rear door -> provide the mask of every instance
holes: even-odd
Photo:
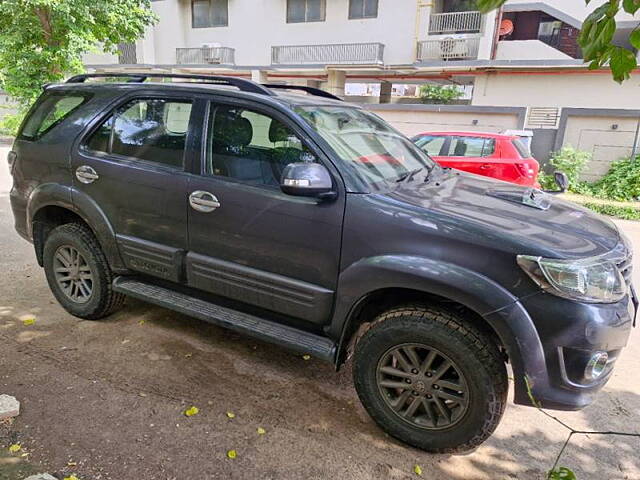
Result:
[[[225,99],[210,104],[200,174],[191,178],[188,187],[191,204],[189,211],[189,249],[186,260],[188,284],[193,287],[318,325],[327,322],[330,316],[338,277],[345,198],[344,189],[337,173],[325,158],[314,147],[302,129],[277,110]],[[314,198],[290,196],[282,192],[279,185],[282,171],[287,164],[295,162],[321,162],[332,171],[338,195],[335,201],[321,202]]]
[[[499,172],[500,157],[496,151],[496,144],[495,139],[491,138],[464,136],[451,136],[447,148],[437,160],[442,166],[449,167],[475,174],[492,177],[496,177]]]
[[[72,161],[75,186],[81,194],[74,197],[74,203],[93,202],[103,213],[115,231],[118,247],[124,262],[130,269],[176,282],[180,280],[182,255],[187,245],[187,174],[184,169],[185,154],[192,140],[190,136],[194,99],[189,96],[151,93],[143,96],[130,96],[110,112],[98,119],[76,149]]]

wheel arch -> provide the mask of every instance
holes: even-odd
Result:
[[[107,217],[93,200],[87,195],[73,188],[56,184],[45,184],[34,190],[30,196],[27,211],[27,221],[28,235],[33,241],[37,259],[39,265],[43,266],[43,255],[44,243],[49,232],[54,228],[63,224],[76,222],[86,225],[95,236],[104,253],[111,268],[115,271],[126,271],[117,247],[115,232]]]
[[[336,303],[335,315],[329,330],[330,334],[339,339],[335,359],[335,367],[339,369],[346,359],[349,347],[361,327],[379,309],[387,309],[403,303],[436,303],[459,311],[472,320],[475,326],[490,335],[499,347],[503,348],[513,365],[515,375],[524,374],[521,343],[522,338],[540,344],[539,337],[531,319],[525,312],[517,318],[496,314],[510,306],[519,305],[518,299],[497,283],[478,273],[460,266],[422,257],[399,255],[363,259],[342,272],[339,282],[340,296]]]

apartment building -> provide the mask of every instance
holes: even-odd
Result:
[[[149,70],[245,76],[263,82],[294,83],[321,87],[344,96],[346,83],[379,84],[379,105],[370,105],[408,134],[435,127],[499,130],[507,128],[527,128],[536,131],[535,151],[543,160],[554,150],[570,141],[577,147],[593,150],[599,164],[593,167],[595,177],[607,169],[610,162],[630,149],[640,107],[640,74],[620,86],[612,81],[609,71],[589,71],[583,63],[577,38],[585,17],[602,1],[594,0],[587,6],[584,0],[509,0],[501,10],[484,15],[477,11],[475,0],[155,0],[152,5],[160,20],[137,44],[121,45],[119,55],[90,54],[84,61],[94,71]],[[472,93],[469,106],[398,105],[392,95],[393,84],[411,85],[427,82],[464,85]],[[639,20],[621,12],[615,41],[622,45]]]

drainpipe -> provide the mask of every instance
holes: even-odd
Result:
[[[491,60],[495,60],[497,55],[497,49],[498,47],[500,27],[502,22],[503,16],[503,12],[504,8],[501,6],[498,11],[496,17],[497,21],[494,30],[494,37],[491,55],[490,58]]]
[[[639,116],[636,128],[635,134],[632,151],[630,159],[631,159],[631,162],[635,162],[638,149],[638,145],[640,137],[640,118]]]

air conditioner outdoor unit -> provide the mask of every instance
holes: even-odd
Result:
[[[222,45],[219,43],[206,43],[202,45],[204,62],[211,64],[218,64],[222,63],[222,53],[221,49]]]
[[[464,59],[469,57],[469,46],[467,40],[463,37],[455,37],[451,36],[443,39],[439,42],[440,58],[444,60],[455,59]]]

